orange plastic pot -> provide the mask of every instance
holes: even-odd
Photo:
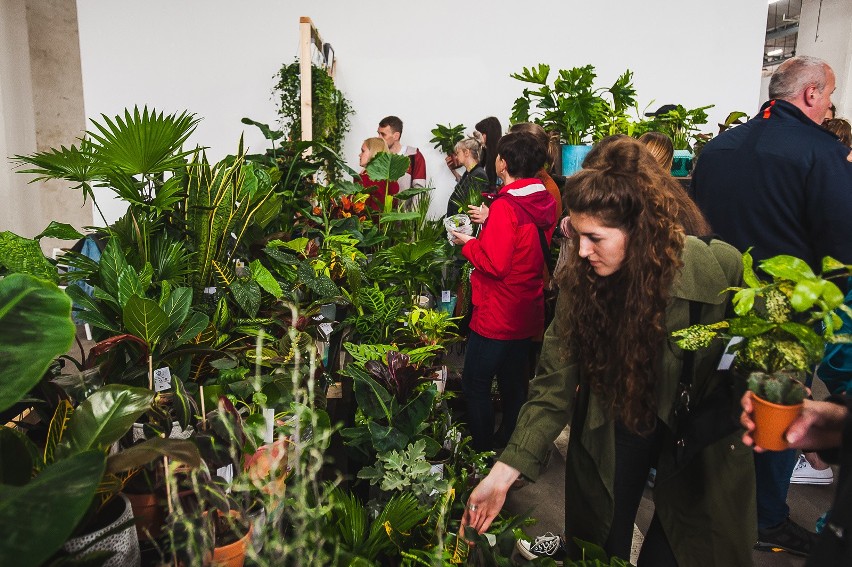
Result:
[[[237,541],[228,545],[214,548],[212,563],[212,567],[243,567],[245,559],[248,542],[251,535],[251,526],[245,536]]]
[[[205,556],[203,563],[204,567],[243,567],[248,544],[252,535],[253,527],[250,523],[246,534],[238,540],[232,543],[218,547],[214,547],[212,555],[212,560],[209,554]],[[240,513],[232,509],[228,514],[233,518],[241,518]],[[202,513],[202,517],[207,517],[208,511]],[[221,516],[222,512],[216,512]]]
[[[755,445],[771,451],[780,451],[790,448],[785,438],[785,433],[794,420],[798,417],[802,410],[803,404],[791,405],[780,405],[764,400],[750,391],[753,408],[752,418],[755,424],[755,429],[752,435]]]
[[[125,493],[132,506],[134,516],[137,520],[136,524],[137,536],[139,540],[156,539],[160,535],[165,519],[165,513],[160,503],[161,496],[156,493],[143,493],[139,494],[129,493]]]

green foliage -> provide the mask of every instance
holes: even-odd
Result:
[[[397,333],[405,337],[412,343],[416,345],[433,346],[439,346],[448,344],[459,338],[458,334],[455,332],[458,328],[455,322],[455,318],[448,312],[431,309],[425,309],[418,307],[413,307],[408,314],[399,319],[405,324],[398,329]]]
[[[452,155],[456,144],[464,138],[465,125],[461,124],[453,127],[451,123],[445,126],[438,123],[435,128],[431,130],[433,137],[429,140],[433,145],[435,149],[447,155]]]
[[[552,85],[548,84],[550,73],[550,65],[540,64],[536,67],[524,68],[522,72],[511,74],[512,78],[536,86],[531,88],[524,88],[522,96],[515,100],[511,117],[512,123],[533,121],[542,126],[546,131],[558,133],[563,143],[577,145],[596,140],[604,136],[619,133],[631,134],[626,111],[635,105],[636,92],[632,84],[632,72],[628,70],[616,79],[612,86],[595,88],[594,83],[596,76],[595,67],[590,65],[559,71]]]
[[[311,102],[313,139],[325,144],[336,154],[342,154],[344,138],[350,127],[349,117],[354,113],[350,102],[334,84],[333,80],[323,68],[312,65],[311,76]],[[286,137],[290,140],[301,140],[301,86],[299,61],[282,66],[277,75],[278,81],[273,91],[279,102],[279,113]],[[337,178],[341,171],[333,163],[328,163],[327,172],[332,179]]]
[[[410,444],[403,450],[392,450],[378,455],[378,460],[374,466],[362,468],[358,474],[358,478],[369,480],[371,485],[378,485],[382,491],[392,493],[396,492],[414,495],[422,505],[434,503],[436,495],[444,493],[449,487],[449,482],[439,474],[431,471],[431,465],[426,459],[426,441],[421,439]]]
[[[796,379],[795,374],[780,372],[770,375],[760,372],[752,372],[748,379],[748,388],[758,396],[772,403],[780,405],[799,405],[807,395],[807,389],[800,381]]]
[[[655,117],[651,120],[646,122],[642,126],[642,131],[658,131],[667,135],[671,138],[674,150],[695,150],[694,146],[698,138],[696,134],[700,131],[698,127],[707,123],[708,117],[706,110],[715,105],[708,105],[692,109],[688,109],[681,105],[676,105],[676,108]]]
[[[404,306],[402,298],[393,296],[389,297],[376,284],[372,287],[362,287],[352,299],[357,312],[349,316],[344,323],[353,325],[355,331],[355,335],[359,342],[370,344],[385,343],[392,335],[395,328],[395,323]]]
[[[0,267],[6,268],[9,272],[27,274],[47,281],[58,282],[58,275],[56,267],[45,257],[37,240],[22,237],[9,231],[2,231],[0,235]]]
[[[13,274],[0,280],[0,377],[0,410],[4,410],[23,398],[32,387],[40,381],[54,358],[68,351],[74,339],[75,329],[70,317],[71,303],[67,296],[53,284],[22,274]]]
[[[850,335],[834,335],[841,325],[835,310],[850,311],[843,303],[843,293],[831,280],[852,273],[852,266],[846,266],[831,258],[823,259],[824,272],[817,276],[808,264],[800,259],[784,254],[759,262],[762,272],[772,277],[772,282],[762,281],[753,270],[753,259],[747,251],[743,257],[745,287],[726,290],[735,292],[732,300],[735,316],[724,321],[708,325],[697,325],[671,333],[679,347],[688,350],[704,348],[717,338],[728,340],[734,337],[743,337],[743,341],[730,345],[729,350],[737,354],[733,364],[745,372],[757,371],[773,375],[787,371],[807,372],[822,356],[826,343],[852,342]],[[821,323],[821,333],[814,330]]]
[[[366,170],[368,177],[374,181],[396,181],[405,174],[410,164],[410,159],[406,156],[395,154],[388,152],[378,152],[367,165]]]
[[[25,567],[42,565],[70,536],[85,515],[91,504],[105,467],[105,455],[98,451],[86,451],[48,466],[30,482],[21,486],[0,485],[0,564]]]
[[[331,524],[336,541],[346,552],[348,565],[358,565],[360,560],[371,565],[380,558],[397,555],[412,529],[427,517],[428,509],[419,506],[416,498],[411,494],[400,494],[393,497],[386,503],[375,519],[369,521],[367,511],[356,497],[345,493],[336,487],[331,493]]]

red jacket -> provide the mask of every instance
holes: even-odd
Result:
[[[520,179],[501,188],[490,209],[488,217],[478,238],[467,241],[461,252],[475,267],[471,277],[473,312],[470,328],[484,337],[499,340],[525,339],[541,333],[544,321],[543,284],[542,276],[544,259],[538,228],[544,229],[548,242],[556,221],[556,203],[538,179]]]

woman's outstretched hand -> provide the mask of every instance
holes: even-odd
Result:
[[[490,526],[494,519],[501,510],[505,501],[507,493],[512,484],[520,475],[519,471],[510,466],[498,461],[494,465],[488,475],[478,484],[469,497],[461,523],[463,531],[468,525],[479,533],[485,532]]]

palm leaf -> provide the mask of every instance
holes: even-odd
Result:
[[[186,156],[193,151],[180,151],[181,147],[192,133],[199,122],[195,115],[185,111],[180,114],[165,115],[154,110],[149,111],[145,106],[140,114],[138,107],[134,107],[132,115],[129,109],[125,109],[124,118],[120,115],[111,119],[102,113],[103,123],[91,120],[97,132],[87,132],[97,143],[95,151],[98,158],[118,170],[131,175],[143,174],[153,175],[184,166]]]

